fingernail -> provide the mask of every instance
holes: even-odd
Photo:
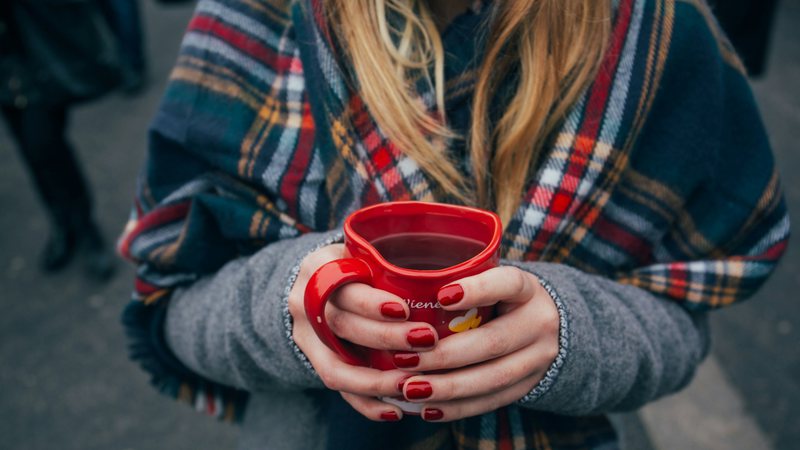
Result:
[[[400,304],[393,302],[385,302],[380,307],[380,311],[383,316],[388,318],[395,319],[406,319],[406,313],[404,309]]]
[[[442,410],[435,408],[425,408],[423,411],[422,416],[424,420],[429,421],[441,420],[444,416]]]
[[[463,298],[464,294],[463,288],[458,284],[454,284],[443,287],[439,290],[437,294],[437,299],[440,304],[444,306],[452,305],[459,302]]]
[[[393,422],[399,421],[400,419],[399,415],[394,411],[387,411],[380,414],[380,419],[384,421]]]
[[[408,375],[406,376],[405,376],[398,382],[397,387],[398,392],[402,394],[404,390],[404,386],[406,381],[414,375]]]
[[[411,346],[416,347],[432,347],[435,343],[436,339],[432,331],[428,328],[419,328],[410,330],[407,336],[407,341]]]
[[[405,395],[406,399],[411,400],[419,400],[429,398],[432,394],[432,387],[429,382],[423,381],[415,381],[406,384],[404,388],[405,390]]]
[[[393,361],[394,365],[398,368],[410,368],[415,367],[419,364],[420,358],[417,353],[407,352],[396,352],[393,356]]]

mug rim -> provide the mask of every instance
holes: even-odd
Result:
[[[360,209],[352,213],[346,220],[344,226],[345,237],[353,244],[366,252],[385,269],[400,276],[413,278],[432,279],[449,277],[455,275],[464,270],[484,263],[495,255],[499,247],[502,235],[502,224],[498,215],[490,211],[472,207],[433,202],[413,201],[399,201],[395,202],[383,202]],[[492,236],[490,242],[476,255],[458,264],[441,269],[425,270],[404,268],[391,263],[383,257],[371,243],[353,229],[352,222],[375,216],[379,211],[384,212],[389,208],[399,208],[403,210],[409,210],[416,207],[422,207],[433,211],[456,212],[460,215],[480,216],[488,220],[492,228]]]

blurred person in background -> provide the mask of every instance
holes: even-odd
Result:
[[[142,30],[139,0],[99,0],[103,11],[119,44],[121,72],[121,88],[125,93],[132,95],[141,91],[146,85],[146,62],[144,48],[144,38]]]
[[[772,25],[778,0],[710,0],[709,2],[723,29],[742,60],[750,77],[757,78],[763,76],[766,71]]]
[[[87,275],[96,280],[106,280],[113,274],[113,257],[93,216],[93,203],[89,186],[67,135],[70,108],[79,103],[97,98],[116,88],[119,82],[118,65],[115,60],[116,45],[93,0],[76,0],[68,2],[25,0],[0,1],[0,104],[2,115],[49,217],[50,231],[40,257],[40,267],[46,273],[62,269],[78,254],[82,255]]]
[[[242,421],[241,449],[339,449],[618,448],[607,413],[632,410],[686,386],[709,350],[709,312],[745,300],[763,284],[786,249],[789,221],[769,143],[743,69],[703,1],[643,0],[269,0],[202,0],[189,25],[176,66],[150,130],[147,161],[138,184],[132,215],[120,242],[120,252],[138,265],[134,297],[123,314],[133,359],[140,361],[159,390],[216,417]],[[342,289],[328,305],[328,321],[337,336],[363,346],[395,351],[395,371],[347,365],[317,338],[303,309],[303,293],[311,273],[327,261],[342,257],[341,230],[348,213],[366,205],[396,200],[438,201],[478,206],[497,212],[504,224],[501,267],[447,286],[437,298],[442,307],[460,309],[496,304],[498,316],[484,326],[439,340],[428,324],[407,322],[409,304],[389,293],[356,283]],[[419,403],[422,417],[405,417],[399,408],[378,398],[396,396]]]

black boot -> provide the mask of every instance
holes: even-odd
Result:
[[[65,267],[71,260],[75,254],[76,246],[76,237],[74,231],[68,227],[60,225],[54,225],[51,231],[45,246],[40,255],[40,266],[42,270],[47,273],[55,272]]]

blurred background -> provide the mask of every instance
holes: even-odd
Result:
[[[104,18],[128,18],[109,28],[117,38],[128,41],[116,56],[124,69],[121,83],[91,101],[71,109],[67,134],[93,194],[97,234],[105,236],[106,248],[86,236],[75,238],[83,243],[84,260],[44,276],[39,255],[51,234],[51,224],[13,140],[8,115],[0,133],[0,290],[0,449],[218,449],[235,447],[236,428],[207,418],[154,392],[142,371],[128,360],[119,314],[131,293],[133,269],[121,261],[105,259],[127,218],[136,176],[145,154],[147,125],[155,112],[182,35],[193,8],[192,2],[168,4],[145,0],[138,3],[143,41],[136,37],[134,0],[108,0]],[[800,440],[800,283],[800,245],[795,238],[775,275],[753,300],[713,314],[713,351],[688,390],[659,401],[634,414],[619,415],[614,418],[624,429],[624,445],[631,449],[796,449]],[[777,3],[765,72],[751,83],[773,143],[795,229],[800,225],[800,151],[800,0],[784,0]],[[736,14],[725,19],[736,24]]]

